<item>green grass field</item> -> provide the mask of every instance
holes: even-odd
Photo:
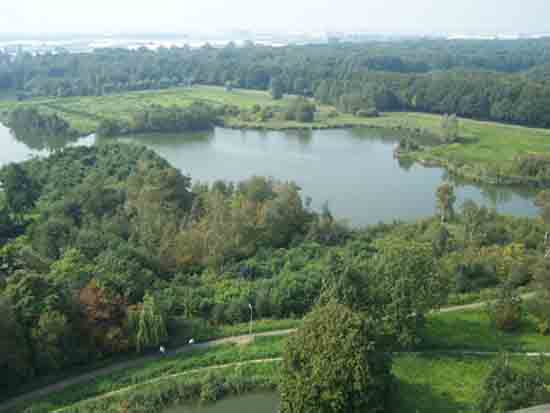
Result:
[[[460,136],[464,143],[436,146],[421,154],[424,159],[444,159],[452,162],[501,164],[504,168],[518,155],[532,153],[550,153],[550,130],[530,128],[525,127],[465,119],[460,119]],[[384,113],[381,117],[365,120],[369,125],[382,127],[411,129],[416,128],[429,131],[435,134],[440,134],[441,117],[437,115],[415,113],[397,112],[395,113]]]
[[[505,351],[520,352],[550,352],[550,338],[538,335],[532,321],[527,318],[519,332],[507,334],[496,332],[484,310],[470,310],[459,312],[433,314],[429,318],[425,341],[419,349],[424,354],[399,354],[395,356],[393,369],[398,385],[398,396],[395,400],[397,411],[407,413],[425,412],[429,413],[444,412],[475,412],[482,384],[497,356],[493,354],[480,356],[445,353],[462,350],[497,352]],[[251,360],[276,358],[281,355],[285,337],[258,338],[251,344],[241,346],[228,345],[185,353],[164,359],[145,362],[139,366],[100,377],[85,384],[75,385],[31,404],[37,406],[47,406],[51,410],[72,405],[111,392],[152,381],[158,383],[172,375],[195,369]],[[510,361],[520,367],[525,367],[532,358],[516,355]],[[245,326],[241,325],[223,333],[240,333]],[[280,321],[280,327],[291,327],[300,322],[293,321],[286,324]],[[30,403],[19,405],[15,411],[22,412]],[[272,376],[276,369],[266,369]],[[550,363],[546,368],[550,378]]]
[[[483,310],[471,310],[467,311],[435,314],[429,317],[426,334],[421,349],[430,350],[464,350],[498,352],[504,351],[525,352],[550,352],[550,337],[540,335],[533,320],[526,316],[519,331],[511,333],[501,332],[492,326],[487,313]]]
[[[43,112],[55,112],[69,122],[72,127],[84,135],[95,131],[100,121],[104,119],[111,119],[130,120],[131,113],[151,105],[187,107],[194,102],[202,102],[214,105],[235,105],[242,109],[249,109],[256,105],[286,107],[291,101],[290,97],[276,101],[266,92],[260,91],[236,89],[230,92],[221,87],[205,86],[197,86],[190,88],[175,88],[158,90],[120,93],[97,97],[93,96],[58,98],[39,98],[19,103],[10,100],[0,101],[0,112],[8,111],[17,105],[29,105],[38,106]]]

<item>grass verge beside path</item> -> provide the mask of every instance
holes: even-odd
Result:
[[[73,385],[34,401],[25,401],[10,408],[10,412],[24,412],[29,406],[33,407],[32,413],[49,411],[63,408],[79,402],[135,385],[190,370],[252,360],[277,358],[281,355],[284,337],[258,337],[254,342],[244,346],[234,345],[225,345],[213,348],[197,350],[165,358],[145,361],[142,365],[111,373],[88,381],[84,384],[80,383]]]
[[[101,396],[79,402],[62,409],[59,413],[105,413],[116,412],[139,413],[144,412],[153,413],[160,412],[166,407],[198,399],[202,393],[205,382],[223,383],[225,394],[242,394],[246,392],[261,389],[275,390],[278,380],[278,359],[255,360],[238,365],[224,366],[191,371],[181,374],[169,375],[147,381]],[[448,355],[403,355],[395,357],[393,370],[396,380],[396,391],[393,401],[393,409],[402,413],[468,413],[475,412],[482,388],[482,384],[491,369],[496,357]],[[525,359],[518,357],[510,360],[518,369],[526,368],[527,364]],[[52,406],[44,402],[33,407],[33,413],[53,410],[40,410]],[[546,373],[550,378],[550,370],[547,366]]]
[[[119,367],[123,370],[127,364],[141,363],[146,355],[132,353],[117,356],[95,362],[82,366],[78,366],[64,370],[60,373],[48,376],[40,377],[27,385],[21,386],[16,393],[4,394],[0,401],[7,401],[14,397],[27,395],[32,392],[51,386],[66,380],[99,373],[104,370],[108,370]],[[205,323],[193,323],[193,327],[194,331],[193,336],[197,342],[203,342],[248,334],[250,325],[245,323],[228,326],[209,326]],[[282,331],[292,329],[298,327],[303,320],[297,319],[273,320],[266,319],[254,321],[253,326],[253,334],[263,334],[275,331]],[[168,347],[168,350],[183,346],[186,348],[187,341],[189,337],[186,335],[182,337],[175,337]],[[149,356],[151,360],[158,359],[158,355],[156,352]],[[0,412],[2,410],[0,402]]]

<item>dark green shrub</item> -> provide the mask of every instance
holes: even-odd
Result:
[[[202,381],[202,385],[199,398],[201,402],[214,402],[222,398],[225,392],[225,383],[224,379],[220,376],[213,373],[208,373]]]
[[[369,109],[363,109],[359,110],[354,114],[358,117],[368,118],[377,117],[379,116],[379,112],[375,109],[377,108],[371,108]]]
[[[495,327],[500,330],[507,331],[515,331],[520,327],[523,317],[522,302],[521,298],[511,286],[507,285],[499,289],[498,297],[496,301],[488,306],[489,315]]]
[[[500,357],[483,384],[483,389],[479,404],[480,413],[503,413],[518,409],[530,407],[550,401],[550,395],[545,385],[542,362],[538,364],[530,366],[526,372],[513,367],[509,363],[506,357]]]

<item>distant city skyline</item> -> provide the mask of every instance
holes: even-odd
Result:
[[[26,35],[73,33],[91,34],[160,32],[181,33],[208,33],[239,28],[245,30],[275,32],[323,32],[327,31],[416,34],[474,34],[489,35],[500,34],[543,33],[550,32],[550,23],[546,17],[550,15],[550,2],[546,0],[461,0],[388,0],[384,1],[362,0],[317,1],[311,0],[280,0],[269,2],[253,0],[186,0],[156,0],[152,2],[121,0],[97,0],[93,1],[65,0],[3,0],[0,5],[0,33],[18,33]]]

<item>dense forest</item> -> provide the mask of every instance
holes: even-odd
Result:
[[[255,177],[239,183],[220,181],[207,185],[192,181],[150,150],[133,145],[111,144],[61,149],[49,156],[1,168],[0,235],[0,381],[6,393],[35,378],[116,354],[143,351],[193,336],[201,326],[231,324],[249,320],[249,303],[258,318],[301,317],[328,294],[361,311],[366,310],[385,336],[392,337],[392,346],[409,348],[421,340],[425,314],[458,294],[475,294],[483,288],[501,286],[520,287],[547,274],[545,236],[550,220],[550,196],[545,193],[538,198],[542,220],[508,218],[468,201],[457,211],[453,186],[444,185],[437,192],[436,216],[410,224],[382,224],[362,230],[352,230],[333,218],[328,208],[315,213],[303,199],[296,184]],[[545,304],[538,313],[542,330],[549,323]]]
[[[412,110],[437,113],[455,113],[463,116],[545,127],[550,126],[550,116],[547,109],[550,104],[549,66],[550,62],[550,39],[509,41],[454,41],[434,40],[293,46],[278,48],[249,45],[241,48],[231,44],[224,48],[203,47],[199,49],[183,48],[161,49],[157,51],[105,49],[85,54],[48,54],[35,56],[24,54],[15,57],[0,54],[0,89],[17,90],[21,99],[31,96],[58,96],[101,95],[118,91],[155,89],[196,83],[276,91],[274,98],[286,93],[317,97],[322,102],[334,104],[348,113],[363,110]]]

